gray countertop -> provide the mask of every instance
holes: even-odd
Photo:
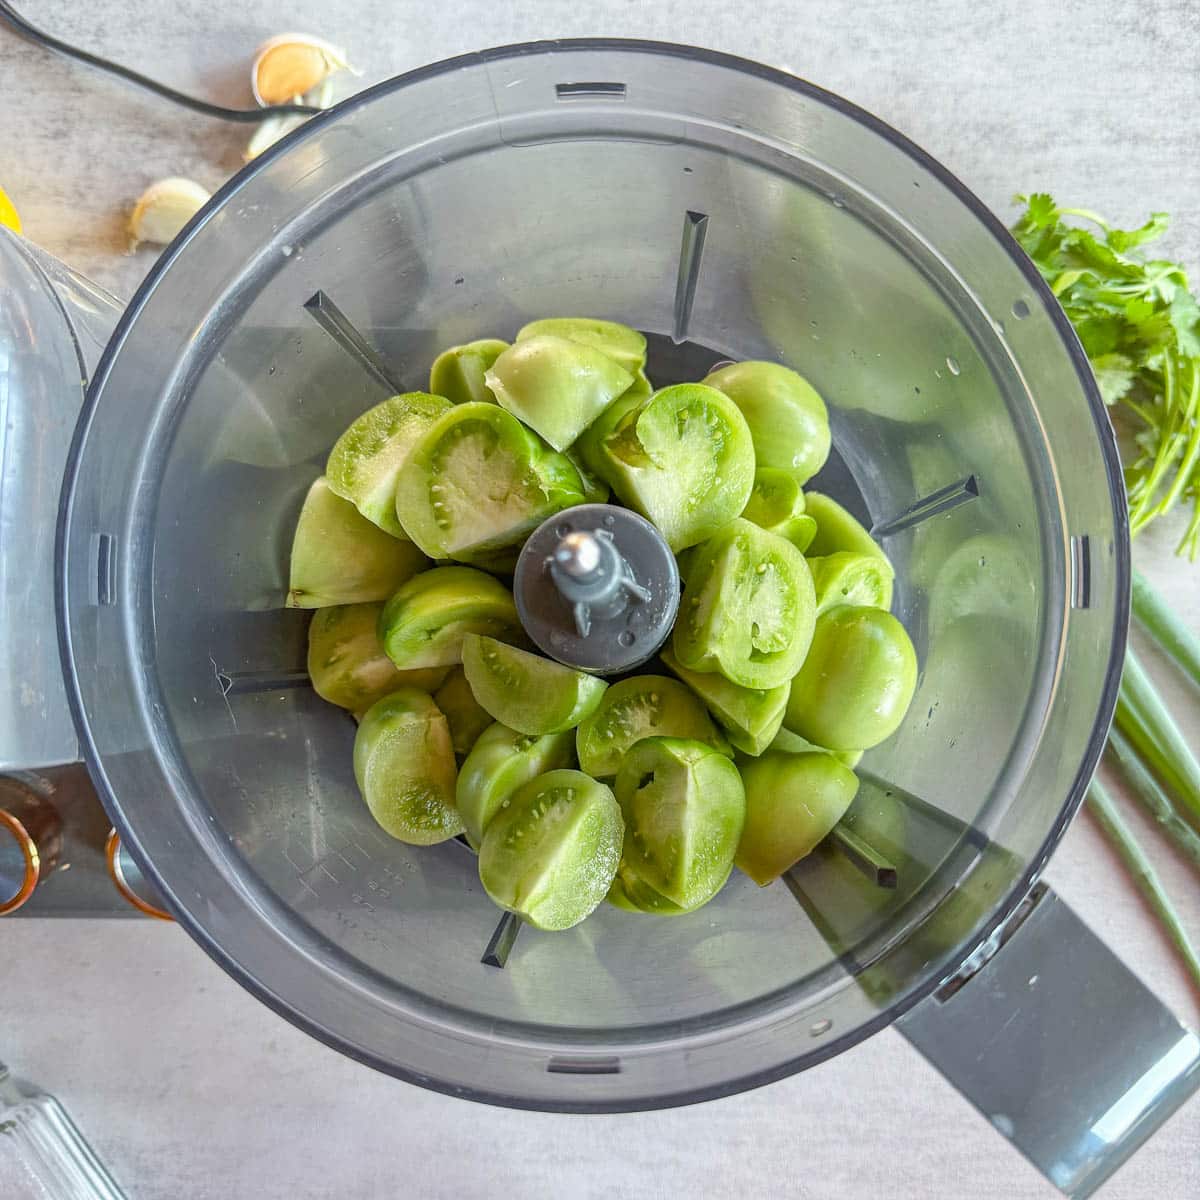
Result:
[[[20,921],[0,924],[0,1055],[64,1100],[135,1200],[404,1195],[439,1197],[882,1196],[905,1200],[964,1193],[1001,1200],[1057,1195],[897,1034],[887,1031],[815,1070],[748,1094],[679,1111],[592,1118],[527,1114],[468,1105],[378,1076],[301,1035],[241,990],[177,929],[153,921]],[[623,35],[699,43],[785,67],[856,101],[913,137],[1006,218],[1013,192],[1040,189],[1131,223],[1160,208],[1174,215],[1167,250],[1200,270],[1200,168],[1194,121],[1200,106],[1200,11],[1188,0],[1100,4],[792,3],[762,0],[748,12],[719,3],[429,3],[189,0],[168,7],[146,0],[24,0],[25,13],[52,31],[185,88],[235,103],[248,101],[247,61],[265,36],[303,28],[345,45],[370,80],[471,48],[548,36]],[[124,219],[130,203],[153,178],[181,173],[214,187],[238,166],[246,131],[189,115],[0,33],[0,182],[21,209],[28,237],[122,296],[130,294],[154,254],[125,255]],[[1187,1024],[1200,1020],[1198,997],[1089,818],[1078,819],[1050,867],[1051,883]],[[1200,1195],[1200,1101],[1192,1099],[1104,1189],[1109,1199]],[[1194,625],[1200,625],[1200,572],[1171,558],[1174,529],[1153,530],[1137,543],[1138,563]],[[1193,933],[1200,938],[1200,889],[1180,860],[1152,836],[1148,844]]]

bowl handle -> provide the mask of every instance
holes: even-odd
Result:
[[[1062,1192],[1077,1199],[1091,1195],[1200,1085],[1200,1038],[1183,1026],[1052,890],[1039,882],[1002,928],[940,989],[896,1023],[908,1041]]]

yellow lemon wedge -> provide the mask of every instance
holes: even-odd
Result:
[[[0,187],[0,224],[10,228],[17,233],[21,233],[22,227],[19,215],[6,193]]]

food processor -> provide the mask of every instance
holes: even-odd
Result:
[[[13,236],[0,236],[0,406],[6,407],[2,500],[5,688],[0,768],[29,770],[82,757],[126,848],[178,921],[234,978],[299,1027],[367,1065],[456,1096],[533,1109],[601,1113],[696,1102],[755,1086],[819,1063],[893,1022],[1065,1193],[1089,1195],[1200,1083],[1200,1045],[1038,879],[1078,805],[1103,747],[1123,661],[1130,552],[1117,450],[1085,357],[1050,291],[995,217],[945,169],[883,122],[815,86],[753,63],[677,45],[590,40],[513,46],[431,65],[363,92],[308,123],[240,171],[165,252],[122,315],[115,301]],[[286,609],[288,547],[299,506],[335,438],[355,416],[394,391],[420,389],[440,348],[477,337],[509,337],[530,318],[571,314],[614,319],[646,331],[655,385],[703,378],[717,362],[767,358],[797,369],[828,401],[835,451],[813,486],[849,507],[881,541],[897,570],[893,610],[912,635],[922,669],[916,698],[899,733],[862,759],[859,795],[835,836],[766,889],[737,873],[713,903],[689,918],[637,917],[605,905],[575,930],[551,935],[499,917],[463,844],[411,848],[382,834],[359,797],[349,763],[354,724],[311,691],[304,668],[308,614]],[[57,504],[53,584],[48,535]]]

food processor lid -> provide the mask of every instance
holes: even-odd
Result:
[[[60,511],[58,574],[61,643],[69,695],[90,769],[126,846],[179,920],[222,966],[288,1019],[361,1061],[441,1091],[520,1106],[586,1111],[644,1108],[702,1100],[781,1077],[846,1048],[897,1017],[929,993],[1003,923],[1028,890],[1072,817],[1098,759],[1116,698],[1129,590],[1128,538],[1116,446],[1086,359],[1050,292],[996,218],[947,171],[882,122],[827,92],[777,71],[709,51],[654,43],[583,40],[522,45],[457,58],[380,84],[307,123],[238,173],[163,255],[128,308],[93,380],[76,434]],[[413,179],[481,143],[522,151],[570,139],[699,148],[784,175],[793,167],[836,208],[883,223],[893,244],[915,255],[974,321],[983,361],[1028,396],[1043,438],[1079,440],[1082,470],[1047,464],[1046,493],[1062,524],[1037,531],[1056,588],[1046,596],[1048,639],[1058,646],[1045,665],[1040,705],[1014,754],[1012,775],[1043,808],[1018,823],[998,805],[930,877],[934,884],[913,901],[912,931],[933,927],[952,896],[978,874],[995,839],[1011,834],[1021,848],[973,900],[981,906],[949,944],[932,939],[863,948],[869,960],[845,955],[798,992],[785,990],[685,1019],[657,1020],[605,1033],[485,1017],[408,988],[355,961],[247,868],[243,852],[203,806],[187,755],[156,677],[155,612],[167,599],[153,590],[155,508],[188,393],[253,293],[282,269],[320,287],[292,257],[299,239],[335,219],[328,198],[350,180],[368,195],[387,181],[376,166],[391,154],[419,212],[426,203]],[[684,209],[683,255],[660,328],[682,338],[701,327],[721,328],[698,281],[695,208]],[[902,512],[875,514],[896,536],[914,528],[937,499],[926,494]],[[895,977],[886,999],[861,987],[866,970]],[[106,587],[95,593],[97,537],[108,549]],[[234,230],[258,249],[219,245]],[[211,625],[204,612],[196,617],[197,638]],[[836,997],[837,1021],[821,1014]]]

